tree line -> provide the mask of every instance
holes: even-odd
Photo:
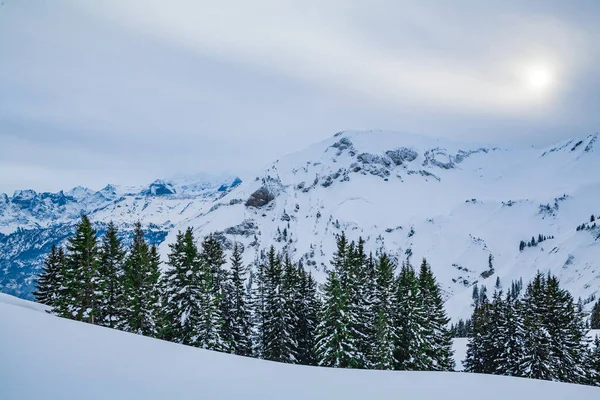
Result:
[[[228,260],[220,243],[211,234],[197,245],[192,229],[178,233],[168,255],[167,269],[161,273],[158,249],[145,240],[141,224],[135,224],[132,244],[126,249],[115,225],[110,223],[104,236],[100,239],[88,218],[83,215],[74,236],[68,239],[65,249],[54,246],[47,257],[34,294],[39,302],[46,304],[59,316],[202,348],[287,363],[345,368],[436,371],[453,371],[452,335],[470,336],[464,365],[467,372],[498,374],[559,381],[600,385],[600,339],[590,349],[583,314],[569,293],[561,288],[556,277],[538,274],[523,293],[523,281],[514,281],[504,296],[499,279],[491,301],[484,286],[473,288],[474,311],[471,318],[450,328],[439,286],[425,258],[417,270],[407,262],[398,265],[386,252],[366,254],[364,240],[349,241],[343,232],[338,238],[324,285],[319,286],[311,274],[285,254],[277,253],[273,247],[254,262],[252,268],[243,265],[241,250],[236,244]],[[592,327],[600,320],[600,308],[597,304],[591,316]]]
[[[538,273],[527,286],[523,295],[519,295],[520,287],[513,285],[504,296],[499,283],[490,300],[485,291],[479,291],[478,297],[474,297],[474,310],[470,320],[471,334],[467,347],[467,357],[463,364],[467,372],[495,374],[600,386],[600,340],[597,336],[592,346],[586,336],[587,332],[586,323],[582,310],[575,302],[569,292],[561,288],[558,280],[555,276]]]
[[[145,240],[141,224],[135,225],[132,245],[126,248],[115,225],[110,223],[104,236],[100,239],[87,216],[83,216],[73,237],[69,238],[65,248],[53,247],[46,259],[34,293],[37,301],[49,305],[54,314],[63,317],[207,349],[289,363],[347,368],[421,370],[453,370],[452,339],[439,287],[425,259],[418,272],[406,262],[396,275],[397,264],[387,253],[366,255],[363,239],[350,243],[343,234],[339,236],[325,284],[320,289],[312,275],[286,255],[276,252],[273,247],[250,268],[243,265],[241,250],[236,244],[228,261],[220,243],[210,235],[197,246],[192,229],[179,233],[171,245],[165,272],[161,273],[158,249]]]

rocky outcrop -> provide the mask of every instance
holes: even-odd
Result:
[[[275,199],[275,195],[264,186],[262,186],[257,190],[253,193],[250,196],[245,203],[246,207],[252,207],[259,208],[263,207],[268,204]]]

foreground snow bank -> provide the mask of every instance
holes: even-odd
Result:
[[[201,350],[58,318],[13,304],[4,295],[0,299],[0,352],[3,362],[0,366],[0,398],[13,400],[30,399],[246,399],[389,399],[393,398],[462,400],[479,399],[485,391],[487,400],[514,399],[600,399],[600,389],[589,387],[504,377],[451,373],[340,370],[287,365]]]

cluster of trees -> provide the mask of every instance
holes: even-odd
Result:
[[[74,236],[68,239],[65,251],[54,246],[45,261],[42,272],[39,276],[34,294],[37,301],[50,306],[55,314],[68,318],[150,336],[157,336],[160,324],[160,314],[159,303],[161,294],[159,265],[160,259],[156,246],[151,246],[146,242],[142,228],[139,223],[135,225],[133,242],[128,252],[125,250],[114,224],[110,223],[102,242],[98,241],[97,234],[88,218],[84,214]]]
[[[554,239],[554,236],[550,235],[551,236],[547,236],[540,234],[539,234],[537,239],[537,241],[535,237],[532,237],[531,240],[527,241],[521,240],[520,244],[519,245],[519,250],[522,251],[527,247],[534,247],[548,239]]]
[[[466,360],[464,364],[466,372],[497,374],[583,384],[600,385],[600,341],[596,339],[595,346],[590,349],[589,342],[586,338],[586,326],[584,316],[570,294],[560,287],[558,279],[554,276],[538,273],[526,289],[522,298],[510,288],[505,296],[498,287],[489,301],[486,292],[477,299],[472,317],[472,336],[468,343]]]
[[[235,245],[228,264],[223,249],[212,235],[204,239],[199,249],[191,229],[179,233],[170,248],[166,273],[160,274],[160,261],[156,247],[147,244],[140,224],[136,224],[132,245],[126,249],[114,224],[110,223],[104,237],[100,241],[87,216],[83,216],[75,235],[69,239],[65,250],[53,246],[39,277],[35,294],[38,301],[47,304],[59,316],[198,347],[281,362],[338,367],[425,370],[453,370],[451,335],[439,288],[425,259],[418,273],[408,264],[403,265],[397,277],[395,262],[385,253],[375,257],[365,254],[363,240],[349,243],[343,233],[339,238],[326,283],[321,294],[313,277],[287,256],[279,254],[272,247],[249,274],[243,263],[240,249]]]
[[[323,304],[320,323],[318,327],[316,350],[320,366],[408,370],[452,370],[454,366],[452,355],[452,339],[439,287],[426,260],[423,260],[418,275],[410,264],[402,264],[399,275],[395,275],[396,265],[385,252],[374,259],[372,254],[367,256],[364,250],[364,242],[361,238],[357,243],[349,242],[342,234],[337,241],[337,250],[331,262],[332,266],[323,289]]]
[[[473,328],[471,319],[464,320],[460,318],[457,324],[452,324],[450,329],[453,337],[456,338],[467,338],[472,336],[472,328]]]
[[[590,217],[589,224],[584,223],[580,225],[577,226],[576,230],[578,231],[587,230],[591,230],[596,228],[596,219],[595,215],[592,214]]]

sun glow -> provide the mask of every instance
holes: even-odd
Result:
[[[532,65],[523,69],[522,76],[524,83],[528,88],[528,89],[537,93],[544,93],[550,90],[554,86],[556,81],[555,73],[550,67],[543,65]]]

